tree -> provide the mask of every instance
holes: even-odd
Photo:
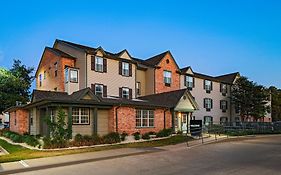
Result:
[[[30,92],[29,90],[31,86],[31,84],[34,78],[31,74],[33,73],[34,69],[21,64],[22,63],[18,60],[14,60],[14,63],[11,69],[9,70],[2,68],[0,68],[0,113],[4,110],[12,106],[16,105],[16,101],[19,101],[24,104],[28,102],[30,99]]]
[[[281,119],[281,89],[277,89],[277,88],[273,86],[272,85],[269,89],[271,93],[271,112],[273,121],[280,121]]]
[[[247,79],[249,78],[241,76],[237,81],[236,81],[232,88],[232,101],[235,105],[238,110],[239,108],[241,118],[243,119],[248,117],[252,117],[256,120],[260,118],[264,117],[269,110],[269,106],[267,104],[269,100],[269,91],[263,86],[253,82]]]

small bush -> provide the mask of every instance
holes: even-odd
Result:
[[[156,135],[158,133],[151,131],[147,133],[150,135]]]
[[[146,133],[142,135],[142,139],[147,140],[151,139],[150,138],[150,134],[148,133]]]
[[[121,141],[125,141],[125,140],[128,135],[125,131],[123,133],[122,131],[121,137]]]
[[[23,141],[23,137],[21,135],[15,134],[11,134],[10,137],[11,140],[16,143],[22,143]]]
[[[171,135],[173,131],[170,127],[169,129],[164,129],[160,131],[155,135],[158,137],[167,137]]]
[[[77,142],[82,142],[83,140],[83,136],[80,134],[76,134],[74,138],[74,141]]]
[[[118,143],[121,142],[120,136],[119,133],[113,132],[112,132],[104,136],[103,137],[103,142],[106,144]]]
[[[140,140],[140,133],[139,132],[135,132],[134,134],[133,132],[134,139],[136,140]]]
[[[40,145],[39,141],[33,136],[29,135],[25,135],[24,137],[23,135],[23,139],[25,143],[31,146],[36,147],[38,145]]]

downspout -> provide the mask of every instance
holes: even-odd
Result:
[[[87,57],[88,53],[86,51],[86,63],[85,61],[86,66],[84,67],[86,67],[85,74],[85,81],[86,85],[85,88],[87,88],[87,70],[88,72],[87,63]]]
[[[121,104],[119,104],[119,106],[115,108],[115,112],[116,124],[116,132],[118,132],[118,110],[121,106]]]
[[[170,110],[167,108],[164,110],[164,129],[166,129],[166,111]]]

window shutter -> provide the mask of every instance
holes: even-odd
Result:
[[[184,86],[187,86],[186,79],[186,75],[184,75]]]
[[[91,84],[91,89],[95,95],[95,84]]]
[[[122,88],[119,88],[119,97],[122,98]]]
[[[129,89],[129,99],[132,99],[132,89]]]
[[[221,82],[220,84],[220,92],[222,92],[222,86],[223,86]]]
[[[203,87],[205,90],[206,88],[205,89],[206,84],[206,80],[204,80]]]
[[[132,64],[129,64],[129,76],[132,76]]]
[[[220,109],[222,109],[222,101],[220,99]]]
[[[226,109],[228,109],[228,101],[226,101]]]
[[[122,75],[122,61],[119,61],[119,75]]]
[[[103,85],[103,97],[107,97],[107,86],[105,85]]]
[[[106,74],[107,70],[107,59],[104,58],[103,61],[103,72],[105,72]]]
[[[213,107],[213,100],[211,98],[211,110]]]
[[[95,56],[91,56],[91,70],[95,70]]]
[[[195,88],[195,78],[193,76],[193,88]]]
[[[204,98],[203,103],[204,108],[206,108],[206,98]]]
[[[213,82],[211,80],[211,87],[210,89],[212,92],[213,88]]]

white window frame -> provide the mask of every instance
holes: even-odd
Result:
[[[69,79],[69,68],[65,68],[64,72],[65,78],[65,83],[68,83]]]
[[[213,122],[213,117],[211,116],[204,116],[204,125],[208,126],[209,125]],[[208,119],[208,120],[207,121],[207,119]]]
[[[72,108],[72,124],[77,125],[89,125],[90,123],[90,112],[89,108]],[[85,122],[82,121],[87,121]]]
[[[122,98],[124,98],[129,99],[130,97],[130,89],[128,88],[123,87],[122,90]],[[127,93],[124,93],[125,92]]]
[[[152,110],[141,109],[137,109],[136,112],[136,126],[137,128],[141,128],[154,127],[154,111]]]
[[[141,95],[141,82],[137,82],[136,85],[136,89],[137,95]]]
[[[95,84],[95,95],[103,97],[103,90],[104,86],[101,84]],[[97,92],[97,88],[100,87],[101,90],[98,90]]]
[[[70,82],[74,83],[78,83],[78,70],[70,69],[69,73],[70,77],[69,80],[70,78]],[[76,78],[71,76],[75,75],[76,73]],[[75,73],[75,74],[71,74],[74,73]]]
[[[103,58],[101,57],[97,57],[96,55],[95,60],[95,71],[99,72],[103,72],[103,65],[104,67],[103,62]]]
[[[210,91],[211,91],[211,89],[212,81],[208,80],[205,80],[205,90]]]
[[[130,68],[129,63],[126,62],[122,62],[122,75],[125,76],[129,76],[129,66]]]
[[[227,84],[222,84],[222,90],[221,88],[222,93],[227,94]]]
[[[172,78],[172,72],[167,70],[164,70],[163,75],[164,73],[164,83],[167,84],[171,84]]]
[[[193,82],[194,84],[193,80],[193,77],[186,75],[186,87],[191,88],[193,88]]]
[[[212,107],[212,99],[210,98],[205,98],[205,108],[207,109],[211,109]]]

